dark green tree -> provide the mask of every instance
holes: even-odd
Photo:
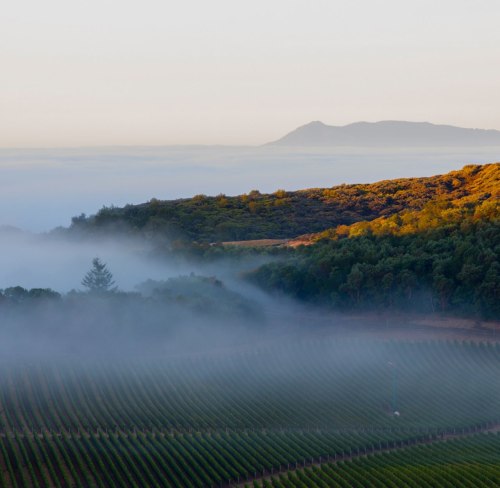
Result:
[[[97,256],[92,262],[92,267],[85,276],[82,281],[82,285],[87,288],[89,292],[96,293],[104,293],[117,290],[114,286],[115,282],[112,273],[107,268],[106,264],[102,262]]]

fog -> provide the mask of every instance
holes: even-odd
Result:
[[[430,328],[415,327],[408,323],[408,319],[388,312],[368,315],[343,315],[316,305],[302,304],[280,295],[266,293],[244,280],[244,273],[280,256],[220,257],[209,260],[192,260],[181,254],[163,249],[159,254],[155,242],[115,235],[87,238],[70,235],[34,234],[4,229],[0,234],[0,357],[23,361],[62,358],[121,360],[125,357],[170,357],[244,353],[286,344],[322,340],[409,338],[416,339],[432,337],[447,338],[446,331],[441,336]],[[101,294],[90,291],[81,283],[97,255],[113,275],[115,291]],[[54,290],[59,296],[46,295],[46,288]]]
[[[424,176],[447,172],[470,163],[484,163],[498,160],[499,148],[330,148],[235,147],[141,147],[50,149],[0,149],[0,225],[10,225],[32,231],[47,231],[59,225],[69,225],[71,217],[83,213],[94,214],[103,206],[145,202],[152,198],[165,199],[186,198],[201,193],[211,195],[222,193],[229,195],[241,194],[256,188],[262,192],[272,192],[278,189],[294,190],[312,187],[326,187],[344,183],[370,182],[401,177]]]
[[[176,432],[259,429],[297,431],[350,429],[407,427],[421,429],[448,427],[451,404],[454,423],[468,425],[496,415],[498,364],[494,349],[489,348],[490,362],[476,361],[476,347],[423,340],[462,337],[445,331],[442,337],[428,330],[419,331],[397,315],[348,316],[264,293],[244,281],[241,273],[259,264],[259,259],[220,258],[210,262],[191,261],[174,253],[156,253],[155,243],[114,235],[91,239],[4,231],[0,235],[0,287],[4,288],[0,296],[0,389],[7,400],[3,407],[9,420],[4,429],[22,433],[51,429],[57,432],[123,431]],[[95,256],[99,256],[112,273],[118,289],[104,293],[85,289],[81,282]],[[52,295],[36,288],[52,288],[62,295]],[[19,409],[17,404],[29,404],[30,409]],[[41,415],[30,416],[31,408]],[[57,400],[63,397],[71,398],[71,402]]]
[[[306,306],[283,296],[270,295],[247,282],[242,275],[262,263],[278,257],[262,256],[217,258],[212,260],[191,260],[180,254],[164,250],[159,254],[155,242],[130,237],[106,235],[92,238],[72,235],[36,234],[5,229],[0,234],[0,307],[0,352],[3,357],[40,359],[69,357],[118,359],[125,355],[132,357],[157,356],[165,357],[206,354],[224,354],[257,349],[290,340],[308,340],[324,333],[353,337],[359,331],[343,317],[317,307]],[[115,292],[101,294],[92,293],[83,286],[82,279],[91,268],[93,257],[99,257],[113,275]],[[61,297],[39,296],[38,290],[50,288]],[[11,287],[22,287],[21,292]]]
[[[158,256],[155,242],[115,235],[89,238],[21,232],[14,229],[5,229],[0,232],[0,312],[0,349],[3,354],[15,357],[92,356],[119,357],[124,353],[134,355],[198,353],[229,348],[263,340],[271,323],[268,311],[281,309],[285,316],[279,320],[273,319],[273,334],[287,320],[289,305],[285,299],[278,301],[241,280],[240,274],[263,261],[259,257],[242,260],[220,259],[208,262],[191,261],[181,255],[164,251]],[[82,285],[82,279],[91,268],[93,257],[99,257],[113,276],[115,290],[104,294],[92,293]],[[45,288],[59,293],[61,297],[40,296]]]
[[[161,261],[150,259],[151,245],[143,241],[123,238],[106,238],[81,240],[5,230],[0,232],[0,288],[17,285],[27,288],[51,288],[62,293],[72,290],[82,290],[81,280],[88,270],[94,257],[98,257],[108,264],[120,289],[124,291],[133,291],[135,285],[147,279],[163,279],[195,271],[188,263],[173,259]]]

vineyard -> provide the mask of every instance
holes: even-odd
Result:
[[[420,466],[432,476],[433,470],[447,472],[446,459],[466,462],[471,457],[471,477],[478,476],[483,462],[492,466],[487,476],[498,475],[498,467],[488,461],[499,444],[498,435],[471,435],[500,423],[500,345],[447,342],[368,342],[352,340],[292,343],[229,354],[100,362],[66,360],[31,364],[6,361],[0,367],[0,482],[2,486],[118,486],[230,486],[247,483],[261,483],[265,486],[355,486],[361,472],[371,472],[372,486],[416,486],[412,480],[418,479]],[[392,480],[385,474],[413,462],[414,470],[405,467],[405,485]],[[469,436],[443,443],[443,436]],[[464,457],[452,457],[459,451]]]
[[[458,486],[465,487],[498,487],[500,483],[500,435],[481,434],[470,438],[431,445],[413,447],[395,452],[371,455],[333,464],[327,462],[319,467],[314,466],[271,477],[260,482],[254,481],[253,486],[269,488],[299,487],[303,488],[346,487],[391,487],[398,488],[403,486],[418,487],[454,488]]]

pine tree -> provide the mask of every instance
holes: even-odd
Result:
[[[112,273],[108,270],[106,264],[101,262],[99,258],[97,257],[92,260],[92,268],[87,273],[82,281],[82,285],[86,287],[90,293],[103,293],[113,291],[117,288],[112,288],[115,283]]]

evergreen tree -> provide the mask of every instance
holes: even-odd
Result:
[[[82,281],[82,285],[87,288],[89,292],[96,293],[103,293],[111,291],[115,291],[116,287],[112,288],[115,283],[112,273],[107,268],[106,264],[102,263],[100,259],[97,257],[92,260],[92,268],[87,273]]]

